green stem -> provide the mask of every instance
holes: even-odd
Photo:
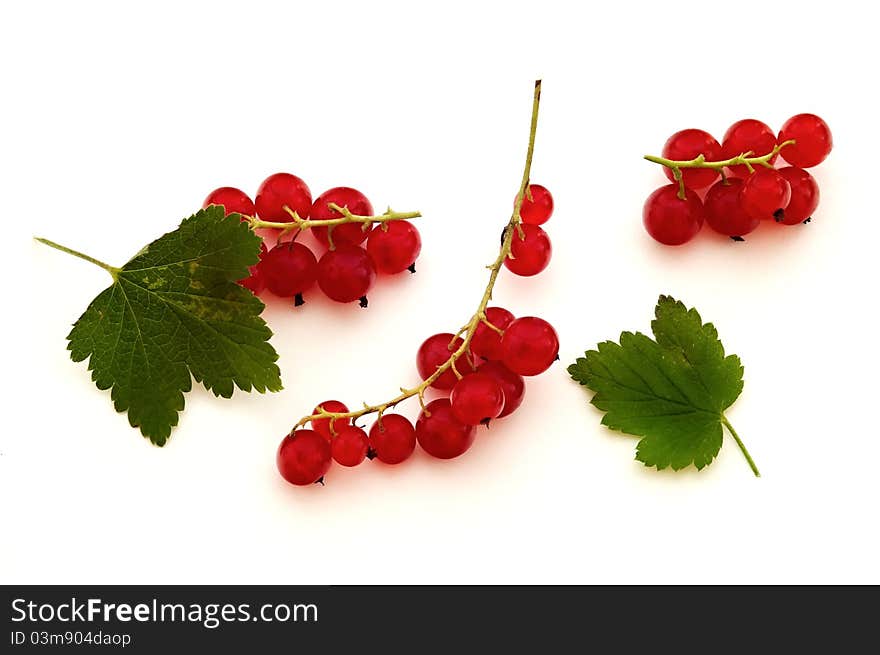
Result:
[[[43,244],[71,255],[89,262],[107,271],[115,280],[118,274],[121,269],[109,265],[95,258],[47,239],[39,237],[34,237],[35,240]]]
[[[709,168],[720,172],[724,175],[723,168],[739,165],[745,165],[751,173],[755,164],[768,168],[773,168],[770,160],[780,152],[784,147],[795,144],[795,140],[788,140],[776,145],[768,154],[753,157],[750,151],[728,159],[719,161],[706,161],[705,156],[701,154],[690,160],[671,160],[666,158],[645,154],[644,159],[671,169],[675,178],[679,184],[679,194],[680,199],[685,199],[685,187],[681,175],[681,169],[698,168]]]
[[[722,415],[722,423],[728,430],[733,437],[747,461],[753,472],[756,477],[760,477],[760,473],[755,463],[747,449],[737,433],[726,417],[727,416]]]

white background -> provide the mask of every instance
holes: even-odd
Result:
[[[3,412],[0,442],[0,580],[7,583],[714,582],[878,582],[877,289],[877,114],[875,85],[856,75],[878,59],[873,23],[857,3],[739,3],[476,3],[148,3],[22,3],[5,5],[0,23],[2,59],[2,205],[4,224]],[[196,388],[169,444],[160,450],[143,439],[64,351],[69,326],[109,281],[105,272],[31,241],[38,233],[118,265],[197,208],[208,191],[224,184],[254,191],[263,177],[282,169],[303,176],[316,194],[335,184],[358,186],[380,207],[423,211],[420,273],[379,282],[368,310],[332,304],[313,292],[300,310],[271,301],[267,313],[286,388],[270,396],[241,394],[226,402]],[[323,488],[293,488],[276,475],[274,450],[291,425],[321,399],[379,402],[415,380],[414,353],[423,337],[460,326],[476,306],[521,174],[534,78],[545,80],[533,180],[551,188],[558,208],[546,227],[556,248],[550,269],[535,279],[501,275],[495,301],[520,315],[543,315],[559,329],[562,362],[528,383],[526,402],[514,416],[493,426],[464,457],[443,463],[418,452],[406,465],[332,469]],[[730,439],[705,471],[655,472],[633,461],[636,440],[601,428],[587,393],[569,380],[564,367],[587,349],[625,329],[648,330],[655,299],[662,291],[697,307],[746,366],[746,389],[729,415],[764,473],[756,480]],[[641,204],[664,177],[642,158],[678,129],[700,126],[720,137],[731,121],[754,116],[777,128],[789,115],[807,111],[821,114],[832,126],[836,149],[814,172],[822,188],[822,203],[809,227],[766,226],[742,245],[703,232],[691,245],[674,250],[654,244],[641,229]]]

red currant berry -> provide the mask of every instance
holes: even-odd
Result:
[[[469,425],[486,424],[492,419],[499,416],[504,407],[504,395],[503,390],[497,381],[491,376],[479,373],[472,373],[459,380],[451,391],[450,400],[452,411],[456,418],[462,422]]]
[[[501,356],[501,335],[481,321],[477,326],[470,344],[471,353],[487,360],[499,360]],[[495,327],[503,331],[515,318],[511,312],[501,307],[487,307],[486,312],[486,320]]]
[[[794,166],[805,168],[816,166],[826,158],[832,149],[833,143],[830,128],[824,120],[814,114],[800,114],[786,120],[778,136],[778,143],[793,139],[796,143],[786,146],[781,150],[781,154],[785,161]]]
[[[520,214],[523,223],[535,225],[541,225],[549,220],[552,214],[554,206],[552,195],[545,187],[535,184],[530,184],[522,202]]]
[[[238,281],[238,284],[250,290],[253,294],[258,295],[263,292],[266,286],[266,281],[262,269],[262,262],[267,253],[267,248],[264,242],[260,242],[260,261],[255,265],[249,267],[249,276]]]
[[[415,427],[416,435],[419,445],[431,456],[442,459],[449,459],[459,456],[470,448],[474,440],[476,431],[474,426],[463,423],[453,414],[450,401],[444,398],[431,401],[420,414]]]
[[[342,214],[329,206],[331,202],[349,210],[352,214],[360,216],[373,216],[373,208],[367,197],[358,190],[348,187],[335,187],[324,192],[313,202],[309,219],[314,220],[328,220],[342,218]],[[357,245],[363,242],[368,233],[362,223],[348,223],[332,228],[332,238],[335,246],[350,245]],[[325,246],[329,247],[328,227],[312,227],[313,233],[317,240]]]
[[[777,170],[761,167],[745,180],[740,192],[740,203],[747,214],[755,219],[761,220],[772,219],[783,220],[785,209],[789,203],[791,196],[791,188],[789,183]]]
[[[329,441],[332,439],[331,423],[331,419],[327,418],[321,418],[311,420],[311,427],[313,431],[319,434]],[[321,403],[313,410],[312,414],[318,414],[321,408],[330,413],[347,413],[349,410],[345,404],[336,400],[329,400]],[[351,424],[351,419],[332,419],[333,423],[333,429],[337,431]]]
[[[270,176],[263,181],[258,189],[255,201],[256,211],[260,219],[265,221],[282,222],[288,222],[292,220],[289,214],[284,210],[285,206],[298,214],[300,218],[307,219],[312,205],[311,193],[305,182],[298,177],[287,173],[277,173]]]
[[[203,204],[203,208],[213,205],[218,205],[223,206],[227,216],[232,213],[238,213],[242,215],[244,221],[244,216],[253,216],[255,213],[255,207],[254,203],[249,196],[239,189],[232,187],[221,187],[211,192],[206,198]]]
[[[558,358],[559,345],[557,333],[549,323],[537,317],[523,317],[515,320],[506,329],[502,342],[503,364],[513,372],[525,376],[531,376],[539,374],[548,369],[553,362]]]
[[[366,295],[373,285],[376,275],[376,270],[372,260],[366,250],[358,246],[346,245],[326,252],[318,262],[317,281],[320,288],[328,297],[337,302],[347,303],[360,299],[362,307],[367,307]]]
[[[435,373],[438,367],[446,362],[450,357],[462,344],[462,339],[449,333],[440,333],[432,336],[425,340],[418,350],[416,360],[418,372],[422,380],[426,380]],[[430,386],[436,389],[441,390],[450,390],[456,385],[457,378],[450,367],[441,374]],[[474,371],[466,356],[461,356],[456,361],[456,367],[463,375]]]
[[[778,170],[779,174],[788,181],[791,188],[791,198],[786,208],[781,222],[788,225],[802,223],[812,216],[819,203],[820,196],[819,187],[815,179],[805,170],[795,167],[785,167]]]
[[[504,406],[497,418],[502,418],[510,414],[518,408],[522,403],[525,391],[525,382],[522,376],[511,371],[500,361],[488,361],[479,366],[478,372],[489,376],[495,379],[501,387],[505,398]]]
[[[367,250],[374,262],[379,273],[388,274],[396,274],[408,269],[415,273],[414,264],[421,250],[421,240],[419,232],[413,224],[404,220],[398,220],[375,226],[369,234],[367,245]]]
[[[373,455],[382,462],[391,465],[401,463],[412,455],[416,444],[416,436],[414,427],[409,420],[398,414],[384,414],[380,420],[373,424],[369,433],[369,441]]]
[[[514,228],[509,256],[504,261],[504,265],[512,272],[521,276],[533,276],[544,270],[549,263],[552,255],[552,244],[546,232],[540,226],[528,224],[521,224],[522,237],[518,228]]]
[[[753,231],[760,224],[760,220],[752,217],[745,211],[740,201],[740,194],[743,184],[743,180],[736,178],[728,178],[727,182],[721,181],[717,182],[708,190],[704,203],[706,223],[716,232],[731,237],[741,237]]]
[[[705,131],[697,129],[686,129],[673,134],[666,142],[662,151],[662,156],[670,160],[681,161],[691,160],[702,154],[706,161],[717,161],[721,159],[721,146],[715,138]],[[691,189],[700,189],[708,186],[716,180],[719,173],[712,169],[702,169],[695,168],[682,170],[683,179],[686,186]],[[665,175],[674,182],[674,176],[671,169],[665,167]]]
[[[360,428],[352,425],[348,425],[339,430],[336,436],[331,440],[331,450],[333,459],[341,465],[348,467],[353,467],[358,465],[366,458],[368,450],[368,441],[367,434]]]
[[[762,156],[771,152],[777,144],[776,136],[769,126],[762,122],[754,119],[743,119],[733,124],[727,131],[722,139],[721,159],[729,159],[750,152],[752,156]],[[748,167],[741,164],[728,168],[732,174],[741,177],[747,177],[749,173]],[[774,155],[768,162],[773,163],[778,155]]]
[[[643,210],[643,223],[648,233],[657,241],[665,245],[681,245],[693,239],[701,228],[704,220],[704,208],[695,192],[686,189],[686,200],[678,198],[679,184],[670,184],[655,190],[646,200]]]
[[[260,265],[261,271],[265,280],[266,287],[275,295],[287,298],[296,298],[295,302],[297,306],[303,303],[302,294],[306,291],[315,283],[318,263],[315,256],[307,246],[297,242],[280,242],[265,255]]]
[[[281,442],[276,459],[279,471],[284,479],[295,485],[308,485],[321,480],[331,465],[331,447],[328,441],[314,431],[303,429],[286,436]]]

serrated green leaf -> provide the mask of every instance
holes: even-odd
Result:
[[[689,309],[671,297],[660,296],[652,325],[655,340],[641,333],[622,332],[618,343],[606,341],[567,368],[573,379],[596,393],[590,402],[605,413],[601,423],[612,429],[642,437],[637,446],[636,459],[648,466],[678,470],[693,464],[699,470],[714,460],[722,444],[722,425],[728,425],[723,413],[739,396],[743,387],[743,368],[737,355],[726,355],[712,323],[704,323],[695,309]]]
[[[114,274],[114,283],[95,298],[68,335],[70,355],[77,362],[88,358],[93,380],[100,389],[110,389],[116,411],[127,411],[130,424],[159,446],[166,442],[184,407],[184,392],[190,391],[192,377],[218,396],[230,397],[235,387],[247,391],[275,391],[282,389],[276,351],[268,342],[272,333],[260,316],[264,304],[249,291],[236,284],[259,259],[260,240],[235,213],[225,218],[222,207],[211,206],[182,221],[179,228],[150,243]]]

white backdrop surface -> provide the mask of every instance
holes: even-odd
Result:
[[[0,582],[62,583],[659,582],[878,582],[877,289],[877,103],[874,85],[852,73],[878,57],[873,27],[860,3],[750,2],[735,3],[525,3],[149,3],[23,3],[2,9],[2,186],[7,284],[4,317],[3,427],[0,431]],[[297,311],[271,299],[265,315],[274,332],[286,389],[270,396],[239,394],[227,402],[195,388],[169,445],[159,450],[140,437],[64,351],[69,326],[108,283],[106,272],[32,242],[36,233],[118,264],[196,209],[211,188],[229,184],[253,192],[264,176],[283,169],[304,177],[316,194],[333,185],[364,189],[376,206],[420,210],[424,245],[418,274],[379,282],[368,310],[332,304],[315,294]],[[331,470],[326,487],[292,488],[275,473],[274,450],[289,426],[321,399],[378,402],[415,379],[414,352],[425,336],[461,326],[476,306],[521,174],[532,88],[537,76],[545,83],[532,180],[553,190],[557,210],[546,227],[556,250],[549,270],[532,279],[501,275],[495,301],[519,315],[543,315],[559,329],[562,362],[528,383],[526,402],[516,414],[483,433],[465,457],[441,463],[419,452],[404,466]],[[657,473],[633,461],[636,440],[604,429],[584,390],[569,380],[564,367],[597,343],[626,329],[646,331],[659,293],[673,294],[714,322],[728,350],[742,356],[746,390],[728,415],[764,473],[756,480],[729,438],[708,470]],[[778,128],[789,115],[808,111],[823,115],[832,127],[836,149],[816,172],[823,203],[810,226],[761,230],[742,245],[705,233],[686,248],[668,249],[651,242],[640,225],[641,204],[664,177],[642,158],[678,129],[700,126],[718,136],[736,119],[755,116]]]

